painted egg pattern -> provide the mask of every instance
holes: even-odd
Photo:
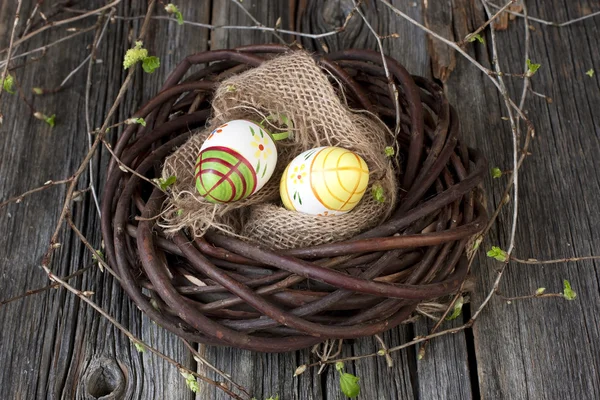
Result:
[[[237,201],[245,198],[260,190],[271,177],[274,171],[277,161],[277,150],[274,142],[270,135],[259,125],[245,120],[233,120],[216,128],[208,137],[201,147],[195,169],[195,181],[198,192],[208,201],[215,203],[227,203]]]
[[[299,155],[287,166],[280,183],[280,193],[284,206],[289,210],[322,216],[343,214],[353,209],[361,200],[366,190],[369,178],[369,170],[364,160],[358,155],[349,150],[337,147],[319,147],[305,152]]]

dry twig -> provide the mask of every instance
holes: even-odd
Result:
[[[43,32],[50,28],[61,26],[67,24],[95,15],[111,8],[119,4],[122,0],[116,0],[95,10],[90,11],[77,16],[54,22],[50,22],[35,31],[25,35],[13,43],[14,46],[18,45]],[[10,45],[9,48],[4,49],[0,50],[0,54],[10,50]],[[7,57],[7,60],[10,60],[10,57]],[[22,2],[19,0],[19,4]]]
[[[7,60],[10,60],[11,53],[15,44],[14,40],[16,29],[18,25],[20,18],[20,11],[22,3],[22,0],[17,0],[17,6],[15,16],[11,33],[9,44],[7,51]],[[5,80],[7,77],[9,62],[7,62],[4,67],[4,69],[0,78],[0,84],[4,84]],[[2,87],[0,87],[0,101],[4,92]],[[0,111],[0,125],[2,120],[2,115]]]
[[[580,22],[593,17],[600,15],[600,11],[595,12],[563,22],[550,21],[534,17],[528,17],[525,12],[521,13],[516,12],[511,10],[504,11],[514,16],[525,18],[538,23],[551,26],[558,27],[565,27],[575,23]],[[500,9],[500,6],[486,0],[485,3],[490,6],[496,9]]]
[[[7,205],[14,202],[19,204],[25,197],[30,195],[47,189],[54,186],[66,184],[72,182],[73,178],[72,177],[66,179],[54,181],[50,180],[46,182],[41,186],[30,190],[23,193],[10,198],[0,203],[0,209]]]

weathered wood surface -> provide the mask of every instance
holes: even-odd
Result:
[[[347,367],[361,378],[363,399],[505,399],[600,398],[600,302],[598,264],[590,261],[566,265],[533,266],[511,265],[500,288],[505,295],[529,294],[542,285],[552,292],[561,291],[562,279],[569,279],[579,296],[573,303],[554,299],[527,300],[508,304],[495,297],[472,331],[432,340],[424,360],[417,361],[415,348],[397,352],[392,370],[380,359],[364,359]],[[517,256],[547,258],[600,253],[599,169],[600,137],[600,85],[597,75],[590,79],[584,72],[595,66],[600,74],[600,17],[563,28],[533,24],[531,59],[543,65],[533,80],[533,88],[553,98],[552,104],[531,95],[526,109],[537,127],[537,136],[522,172]],[[0,399],[92,398],[163,399],[194,399],[174,367],[146,353],[138,354],[128,339],[87,306],[63,290],[52,290],[0,307]],[[370,1],[365,14],[380,34],[398,33],[400,37],[383,41],[386,53],[398,59],[414,74],[443,79],[446,93],[461,117],[463,135],[469,144],[483,149],[492,166],[511,169],[511,138],[501,97],[486,77],[461,57],[428,38],[422,31],[389,12],[380,2]],[[33,99],[35,109],[58,115],[54,130],[29,116],[28,108],[14,96],[3,95],[1,107],[5,122],[0,128],[0,201],[50,180],[66,177],[77,167],[87,148],[84,112],[85,68],[74,77],[66,91]],[[0,210],[0,301],[48,283],[38,266],[57,217],[65,188],[53,188]],[[342,399],[335,373],[329,368],[319,376],[314,369],[292,380],[296,366],[314,360],[308,351],[270,355],[220,348],[201,348],[207,358],[251,390],[258,400],[278,393],[281,399]],[[244,44],[277,41],[271,34],[245,31],[214,31],[162,21],[154,21],[146,43],[151,53],[161,57],[162,67],[152,75],[138,74],[116,117],[121,121],[153,94],[172,68],[184,55],[210,48],[226,48]],[[92,297],[130,330],[190,368],[197,366],[180,341],[142,316],[113,279],[93,268],[72,281],[75,287],[96,292]],[[317,33],[339,27],[352,8],[352,1],[246,1],[242,3],[262,24],[273,26],[280,16],[282,27]],[[100,125],[125,75],[121,67],[124,49],[130,46],[132,28],[139,28],[139,21],[115,21],[109,28],[97,55],[104,62],[94,67],[91,114],[94,128]],[[459,40],[486,20],[479,0],[408,2],[397,0],[394,5],[446,36]],[[17,79],[26,91],[35,86],[54,87],[87,56],[92,32],[49,51],[42,60],[15,71]],[[177,2],[187,20],[232,25],[251,25],[250,19],[229,1],[182,1]],[[527,1],[530,15],[561,21],[600,10],[598,3],[554,0],[542,2]],[[311,50],[363,47],[376,48],[375,40],[357,16],[342,34],[317,43],[302,38],[301,43]],[[517,72],[523,69],[523,21],[517,20],[498,36],[503,68]],[[90,263],[90,255],[70,232],[60,238],[63,245],[53,265],[56,273],[64,276]],[[100,243],[98,218],[89,196],[75,206],[74,219],[94,246]],[[480,256],[475,269],[478,284],[471,309],[479,304],[492,283],[498,263]],[[394,329],[383,336],[390,347],[426,333],[433,325],[424,321]],[[0,4],[0,47],[6,47],[16,6],[13,1]],[[345,345],[343,355],[368,354],[378,349],[375,339],[361,339]],[[509,227],[509,213],[505,212],[484,246],[504,243]],[[64,36],[61,28],[50,30],[20,47],[23,52]],[[121,3],[116,14],[135,17],[145,13],[145,0]],[[488,43],[468,45],[469,52],[488,66],[492,48]],[[498,201],[505,182],[487,180],[490,206]],[[96,182],[102,179],[109,155],[105,152],[94,161]],[[197,399],[222,399],[227,397],[210,386],[202,386]],[[28,15],[36,1],[25,0],[21,15]],[[512,93],[520,91],[520,80],[508,80]],[[90,8],[102,2],[79,2],[75,7]],[[92,18],[74,25],[88,26],[96,21]]]

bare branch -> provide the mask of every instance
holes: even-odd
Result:
[[[504,11],[518,17],[527,18],[531,21],[546,25],[557,27],[564,27],[596,16],[600,15],[600,11],[594,12],[587,15],[576,18],[563,22],[555,22],[533,17],[527,17],[525,13],[523,14],[509,10]],[[492,3],[486,0],[485,3],[494,8],[499,10],[500,6],[499,5]]]
[[[45,268],[49,265],[54,248],[53,244],[57,243],[60,232],[64,221],[69,211],[70,201],[80,176],[86,169],[88,163],[92,158],[96,150],[100,144],[113,116],[124,96],[135,73],[135,68],[130,68],[128,73],[113,104],[110,109],[100,130],[94,142],[77,170],[73,176],[67,191],[63,207],[53,234],[51,238],[49,247],[42,260],[42,264]],[[148,7],[147,13],[141,28],[138,40],[142,40],[145,36],[149,25],[150,17],[156,4],[156,0],[152,0]]]
[[[7,60],[10,60],[11,53],[15,44],[14,39],[15,33],[20,19],[20,15],[19,15],[22,3],[22,0],[17,0],[17,6],[15,16],[11,33],[9,44],[7,51]],[[7,62],[4,67],[4,69],[0,78],[0,83],[3,84],[7,76],[9,63]],[[2,87],[0,87],[0,100],[4,92]],[[2,114],[0,113],[0,119]]]
[[[18,40],[14,42],[15,46],[20,44],[26,41],[40,33],[50,28],[60,26],[74,22],[97,14],[102,12],[115,6],[121,2],[121,0],[116,0],[108,4],[95,10],[93,10],[77,16],[54,22],[51,22],[43,26],[35,31],[25,35]],[[0,50],[0,54],[5,52],[9,50],[10,46],[6,49]],[[11,58],[8,56],[7,60]],[[19,0],[19,4],[22,2]]]
[[[72,34],[66,36],[55,41],[40,47],[19,54],[12,57],[11,60],[14,60],[20,58],[39,52],[45,52],[47,49],[65,41],[67,41],[80,35],[91,31],[97,28],[93,26],[78,31]],[[8,60],[8,56],[6,59],[0,62],[0,66],[5,66]]]
[[[241,1],[239,0],[231,0],[231,2],[240,8],[244,14],[245,14],[259,27],[263,27],[264,25],[259,21],[243,6]],[[277,27],[275,27],[272,33],[282,44],[287,44],[285,40],[277,33]]]
[[[477,29],[473,32],[467,35],[458,45],[462,46],[467,42],[468,42],[474,37],[477,35],[484,29],[509,7],[517,1],[518,0],[511,0],[503,6],[499,10],[495,15],[490,18],[483,24]]]
[[[27,196],[47,189],[51,187],[68,183],[72,182],[73,178],[72,177],[67,179],[54,181],[50,180],[46,182],[42,186],[32,189],[21,194],[10,198],[0,203],[0,208],[1,208],[9,204],[14,202],[19,203]]]
[[[85,117],[87,133],[88,151],[90,151],[92,147],[92,132],[90,115],[89,111],[90,107],[90,98],[92,83],[92,73],[96,58],[96,51],[101,42],[112,15],[116,11],[112,8],[102,27],[102,21],[104,17],[104,13],[98,18],[96,35],[89,56],[84,60],[84,64],[89,59],[88,66],[85,96]],[[93,156],[89,161],[89,175],[91,194],[99,217],[101,217],[101,210],[95,188],[93,166]],[[69,78],[71,74],[60,84],[63,86]]]
[[[499,294],[498,295],[501,299],[510,303],[510,302],[514,301],[527,299],[542,298],[564,298],[565,296],[561,293],[544,293],[540,294],[534,294],[521,296],[511,297],[506,297]]]
[[[547,260],[539,260],[532,258],[525,259],[521,259],[511,256],[511,261],[522,264],[542,265],[562,263],[583,261],[588,260],[600,260],[600,256],[590,256],[576,257],[566,258]]]
[[[228,382],[235,386],[239,390],[250,398],[252,398],[248,390],[243,386],[239,384],[234,381],[225,373],[217,368],[205,358],[186,340],[182,339],[184,344],[190,351],[197,362],[207,367],[219,375]]]
[[[180,363],[151,346],[135,336],[107,312],[88,297],[85,292],[79,290],[70,285],[63,279],[53,274],[51,270],[47,266],[42,264],[42,267],[51,281],[55,282],[77,296],[81,300],[89,305],[99,313],[124,334],[134,343],[141,345],[155,355],[175,366],[180,370],[192,375],[209,384],[210,384],[223,391],[233,398],[239,400],[245,400],[229,390],[225,385],[220,383],[199,374],[186,368]]]
[[[249,26],[221,25],[215,25],[196,22],[183,20],[183,24],[193,26],[204,28],[211,30],[217,30],[221,29],[226,30],[250,30],[286,34],[313,39],[319,39],[335,35],[344,30],[354,13],[354,9],[348,16],[342,26],[330,31],[318,34],[314,34],[269,27],[263,26],[247,25]],[[114,20],[136,20],[143,19],[145,16],[122,17],[124,16],[114,16]],[[164,20],[179,23],[179,21],[175,18],[164,16],[154,16],[150,19],[157,20]],[[73,12],[82,12],[84,11],[67,8],[65,10]]]
[[[4,306],[12,302],[28,297],[32,295],[38,294],[50,289],[54,288],[55,289],[60,287],[60,283],[54,283],[40,288],[29,290],[22,294],[8,299],[0,302],[0,307]],[[75,277],[81,275],[92,267],[92,263],[90,265],[78,270],[71,274],[62,278],[65,282]]]

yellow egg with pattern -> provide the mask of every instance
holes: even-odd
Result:
[[[361,200],[366,190],[369,179],[369,172],[367,164],[360,156],[349,150],[337,147],[320,147],[306,151],[294,158],[286,168],[281,178],[280,187],[280,194],[284,205],[288,210],[297,211],[308,214],[326,216],[343,214],[353,209]]]

